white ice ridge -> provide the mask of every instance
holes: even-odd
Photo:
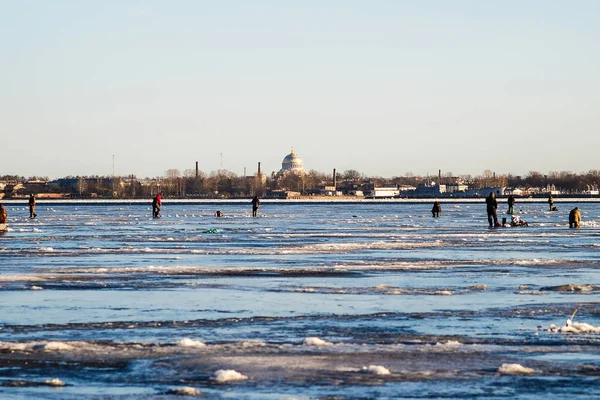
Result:
[[[57,386],[57,387],[61,386],[65,386],[65,383],[61,380],[57,378],[53,378],[55,379],[47,380],[44,382],[46,385],[53,386]]]
[[[333,345],[333,343],[325,341],[317,337],[307,337],[306,339],[305,337],[303,344],[306,346],[314,346],[318,347],[323,346],[329,346]]]
[[[195,388],[191,387],[182,387],[176,389],[170,390],[169,389],[168,394],[170,394],[182,396],[199,396],[203,394],[201,391]]]
[[[498,371],[500,374],[513,375],[523,375],[532,374],[536,371],[534,369],[528,368],[516,363],[514,364],[502,364]]]
[[[244,380],[248,379],[248,377],[234,370],[219,370],[215,372],[212,379],[218,382],[221,383],[232,381],[237,381]]]
[[[176,343],[181,347],[200,348],[206,347],[206,344],[200,341],[191,339],[189,338],[184,338],[180,340]]]
[[[30,347],[34,350],[53,351],[68,351],[73,349],[73,346],[69,344],[61,342],[48,342],[41,344],[33,345]]]
[[[57,352],[62,351],[69,351],[76,350],[76,346],[71,345],[64,342],[53,341],[43,342],[4,342],[0,341],[0,349],[6,349],[14,351],[44,351],[48,352],[55,351]],[[73,343],[77,343],[79,348],[83,342],[71,342]]]
[[[363,366],[361,370],[362,372],[369,373],[377,375],[390,375],[391,373],[388,369],[382,366],[376,365],[371,365],[367,366]]]
[[[437,342],[435,346],[438,347],[451,348],[455,348],[463,345],[462,344],[462,343],[458,341],[449,340],[444,343],[442,342]]]
[[[570,322],[572,320],[568,320],[566,325],[558,329],[554,324],[550,325],[548,331],[553,332],[558,332],[568,334],[577,334],[596,333],[600,333],[600,326],[595,326],[585,323]]]

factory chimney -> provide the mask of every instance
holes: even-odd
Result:
[[[334,189],[337,189],[337,179],[336,170],[334,167],[333,172],[333,185]]]

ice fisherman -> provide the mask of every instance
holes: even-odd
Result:
[[[492,227],[498,226],[497,209],[498,203],[494,193],[492,191],[486,199],[487,211],[489,226]]]

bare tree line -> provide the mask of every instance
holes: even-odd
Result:
[[[281,176],[267,176],[263,183],[253,176],[240,176],[226,169],[221,169],[207,173],[193,169],[185,169],[182,174],[179,169],[168,169],[162,177],[138,179],[135,175],[116,177],[86,176],[70,176],[47,183],[44,189],[51,192],[71,193],[82,196],[90,196],[128,198],[147,198],[160,192],[166,197],[248,197],[256,194],[261,195],[270,190],[285,190],[309,193],[320,187],[333,185],[333,175],[310,169],[305,175],[297,175],[292,173]],[[407,173],[402,176],[387,178],[376,176],[368,176],[356,170],[351,169],[336,174],[337,188],[345,188],[358,187],[367,181],[379,185],[416,186],[423,183],[439,183],[444,184],[461,182],[474,189],[489,187],[510,187],[523,189],[553,187],[560,191],[574,193],[598,188],[600,184],[600,170],[593,170],[583,173],[575,173],[566,171],[543,173],[534,170],[523,176],[508,174],[496,174],[490,170],[484,170],[480,176],[465,175],[455,176],[450,172],[446,172],[440,177],[436,175],[425,176]],[[17,182],[25,185],[29,182],[44,182],[48,181],[47,177],[33,176],[28,178],[11,175],[0,176],[0,182],[13,183]]]

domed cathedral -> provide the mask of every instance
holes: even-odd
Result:
[[[292,147],[291,153],[284,157],[282,164],[282,168],[277,175],[281,176],[285,175],[289,173],[294,173],[300,175],[306,174],[305,173],[303,165],[303,160],[296,154]]]
[[[277,174],[273,173],[272,177],[277,189],[271,191],[271,195],[283,198],[299,198],[304,189],[304,179],[306,172],[304,171],[303,160],[294,152],[293,147],[291,153],[284,157],[281,170]]]

